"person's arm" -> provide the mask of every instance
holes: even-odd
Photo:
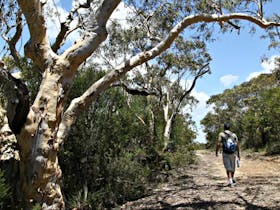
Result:
[[[219,141],[216,146],[216,156],[218,156],[218,151],[219,153],[220,146]]]
[[[237,137],[237,156],[240,161],[240,147],[239,142]]]

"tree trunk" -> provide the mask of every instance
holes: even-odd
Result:
[[[20,185],[22,193],[20,198],[23,204],[25,209],[31,209],[33,205],[39,203],[43,209],[64,209],[64,203],[59,183],[61,175],[61,171],[58,162],[57,154],[59,145],[57,141],[57,132],[60,119],[63,96],[58,94],[61,93],[61,84],[59,81],[60,76],[50,72],[45,73],[44,78],[38,95],[33,105],[30,110],[25,124],[17,138],[20,149]]]
[[[57,151],[50,150],[47,145],[43,146],[47,139],[42,139],[36,138],[33,143],[37,144],[38,142],[38,147],[28,155],[24,157],[21,155],[20,168],[20,184],[22,191],[22,202],[26,210],[27,209],[32,209],[32,205],[33,206],[38,203],[42,206],[42,209],[64,209],[64,203],[60,187],[59,181],[61,176],[61,172],[58,164]]]
[[[168,148],[169,143],[170,145],[170,137],[172,126],[172,120],[170,117],[166,122],[164,132],[164,146],[163,151],[166,151]]]
[[[150,141],[151,145],[154,145],[155,141],[155,134],[156,136],[155,127],[155,118],[154,113],[151,107],[151,105],[149,105],[149,115],[150,113],[149,117],[150,115],[149,122],[149,131]]]
[[[155,117],[154,112],[152,106],[152,97],[153,96],[149,95],[147,97],[148,108],[149,116],[148,120],[149,119],[148,125],[149,133],[149,138],[150,142],[149,143],[150,145],[154,145],[155,137],[156,134],[155,129]],[[148,89],[152,89],[150,87]],[[149,87],[150,85],[150,84],[149,82]]]

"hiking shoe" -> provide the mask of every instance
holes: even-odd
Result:
[[[233,184],[236,184],[236,180],[234,178],[233,180]]]
[[[232,183],[228,183],[228,185],[226,186],[230,187],[234,187],[234,184]]]

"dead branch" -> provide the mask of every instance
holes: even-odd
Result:
[[[128,93],[132,95],[139,95],[144,96],[153,95],[157,95],[157,92],[155,91],[151,91],[143,87],[139,88],[134,88],[130,87],[127,83],[123,82],[117,82],[119,83],[115,83],[110,86],[113,87],[121,87]]]

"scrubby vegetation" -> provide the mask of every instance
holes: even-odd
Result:
[[[279,57],[276,61],[276,68],[272,74],[263,74],[251,80],[233,88],[225,90],[224,93],[213,96],[208,100],[208,104],[214,105],[214,112],[209,112],[202,121],[204,127],[204,131],[207,135],[208,147],[213,148],[216,143],[216,138],[218,134],[223,128],[223,122],[230,122],[232,128],[239,137],[243,149],[247,149],[255,151],[265,151],[268,155],[276,154],[280,154],[280,87],[279,82],[280,62]]]
[[[79,118],[76,124],[71,131],[59,159],[63,173],[63,187],[65,194],[67,205],[72,207],[83,206],[90,206],[93,208],[110,208],[127,201],[139,198],[149,193],[149,186],[166,180],[169,172],[172,168],[183,166],[194,162],[193,141],[195,134],[190,128],[192,121],[186,116],[179,115],[174,126],[175,132],[171,138],[172,142],[172,152],[162,152],[163,144],[163,136],[162,132],[164,125],[163,115],[161,109],[155,112],[156,120],[155,122],[157,134],[153,135],[150,134],[148,125],[149,121],[149,111],[147,98],[142,96],[133,96],[126,93],[123,89],[117,87],[108,91]],[[80,74],[73,86],[73,94],[70,99],[81,93],[87,82],[98,79],[103,73],[93,74],[91,70],[87,69]],[[141,116],[142,121],[136,116]]]

